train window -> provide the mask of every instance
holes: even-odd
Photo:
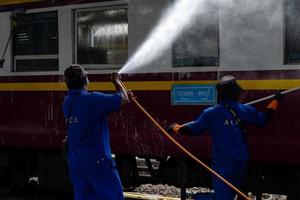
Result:
[[[16,25],[14,31],[13,44],[14,66],[14,71],[20,72],[31,71],[53,71],[58,70],[58,18],[57,11],[51,11],[53,12],[37,13],[33,13],[25,14],[21,16],[16,19]]]
[[[91,10],[80,10],[76,11],[76,18],[77,38],[75,53],[77,63],[83,64],[86,68],[99,69],[104,69],[119,68],[126,62],[128,55],[128,31],[127,12],[127,8],[121,7],[107,7]]]
[[[219,66],[219,19],[218,8],[217,1],[210,1],[207,11],[203,14],[200,15],[191,22],[192,26],[188,30],[183,32],[174,44],[173,47],[173,67],[199,66]]]
[[[285,37],[285,63],[288,64],[299,64],[300,62],[300,1],[296,0],[287,0],[286,9],[286,20],[285,27],[286,25],[285,32],[286,30]]]

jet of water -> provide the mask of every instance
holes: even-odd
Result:
[[[161,18],[157,25],[152,31],[149,35],[147,39],[141,45],[119,72],[120,73],[132,73],[138,68],[146,65],[150,63],[162,54],[183,31],[189,28],[192,23],[191,22],[195,19],[197,15],[202,14],[206,10],[205,8],[209,0],[178,0],[174,5],[168,8]]]

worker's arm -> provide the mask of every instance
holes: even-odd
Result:
[[[261,112],[259,111],[255,108],[251,106],[247,105],[245,105],[244,109],[245,113],[242,116],[242,120],[246,122],[248,124],[252,124],[261,127],[265,126],[270,121],[278,107],[280,99],[281,99],[282,95],[279,91],[268,105],[265,112]]]
[[[112,76],[112,81],[116,89],[116,91],[120,93],[122,98],[121,104],[122,106],[128,103],[129,103],[129,98],[127,92],[123,86],[122,85],[120,81],[120,75],[117,73],[113,73]]]
[[[168,132],[171,133],[186,135],[192,135],[191,132],[191,130],[187,127],[189,126],[185,126],[188,124],[179,125],[181,124],[175,123],[171,125],[170,125],[168,129]]]
[[[205,130],[207,130],[209,126],[209,122],[207,113],[205,111],[194,121],[192,121],[181,125],[176,123],[172,124],[168,129],[168,132],[171,133],[186,135],[198,135],[202,134]]]

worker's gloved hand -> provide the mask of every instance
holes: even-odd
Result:
[[[170,125],[167,129],[168,133],[173,134],[179,134],[179,130],[181,127],[182,126],[176,123],[174,123]]]
[[[281,91],[278,91],[275,95],[273,99],[280,101],[281,101],[284,95],[284,93],[283,95]]]
[[[267,109],[272,109],[270,110],[276,111],[279,105],[279,102],[282,100],[283,96],[282,92],[280,91],[278,91],[273,98],[273,100],[268,104]]]

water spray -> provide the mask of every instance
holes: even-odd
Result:
[[[128,94],[128,95],[130,98],[134,103],[153,123],[162,133],[168,140],[174,144],[183,152],[199,164],[207,170],[212,174],[218,178],[224,183],[228,186],[235,191],[245,199],[247,200],[251,200],[248,196],[243,193],[237,188],[220,175],[208,166],[203,162],[196,157],[191,153],[184,147],[169,135],[167,131],[153,118],[137,100],[133,93],[129,91],[121,80],[120,79],[120,83],[123,88]]]
[[[274,98],[275,95],[274,94],[272,95],[258,99],[247,103],[244,105],[252,105],[258,103]],[[286,90],[280,93],[285,94],[290,93],[295,91],[300,90],[300,87],[296,87],[298,88],[294,88],[287,90]]]
[[[168,49],[180,34],[189,28],[193,24],[193,20],[199,15],[204,13],[211,0],[178,0],[171,6],[165,10],[158,23],[155,27],[150,33],[147,38],[137,49],[135,53],[131,56],[126,64],[122,68],[118,73],[131,73],[136,71],[136,69],[146,65],[150,63],[162,55],[163,55],[164,51]]]

